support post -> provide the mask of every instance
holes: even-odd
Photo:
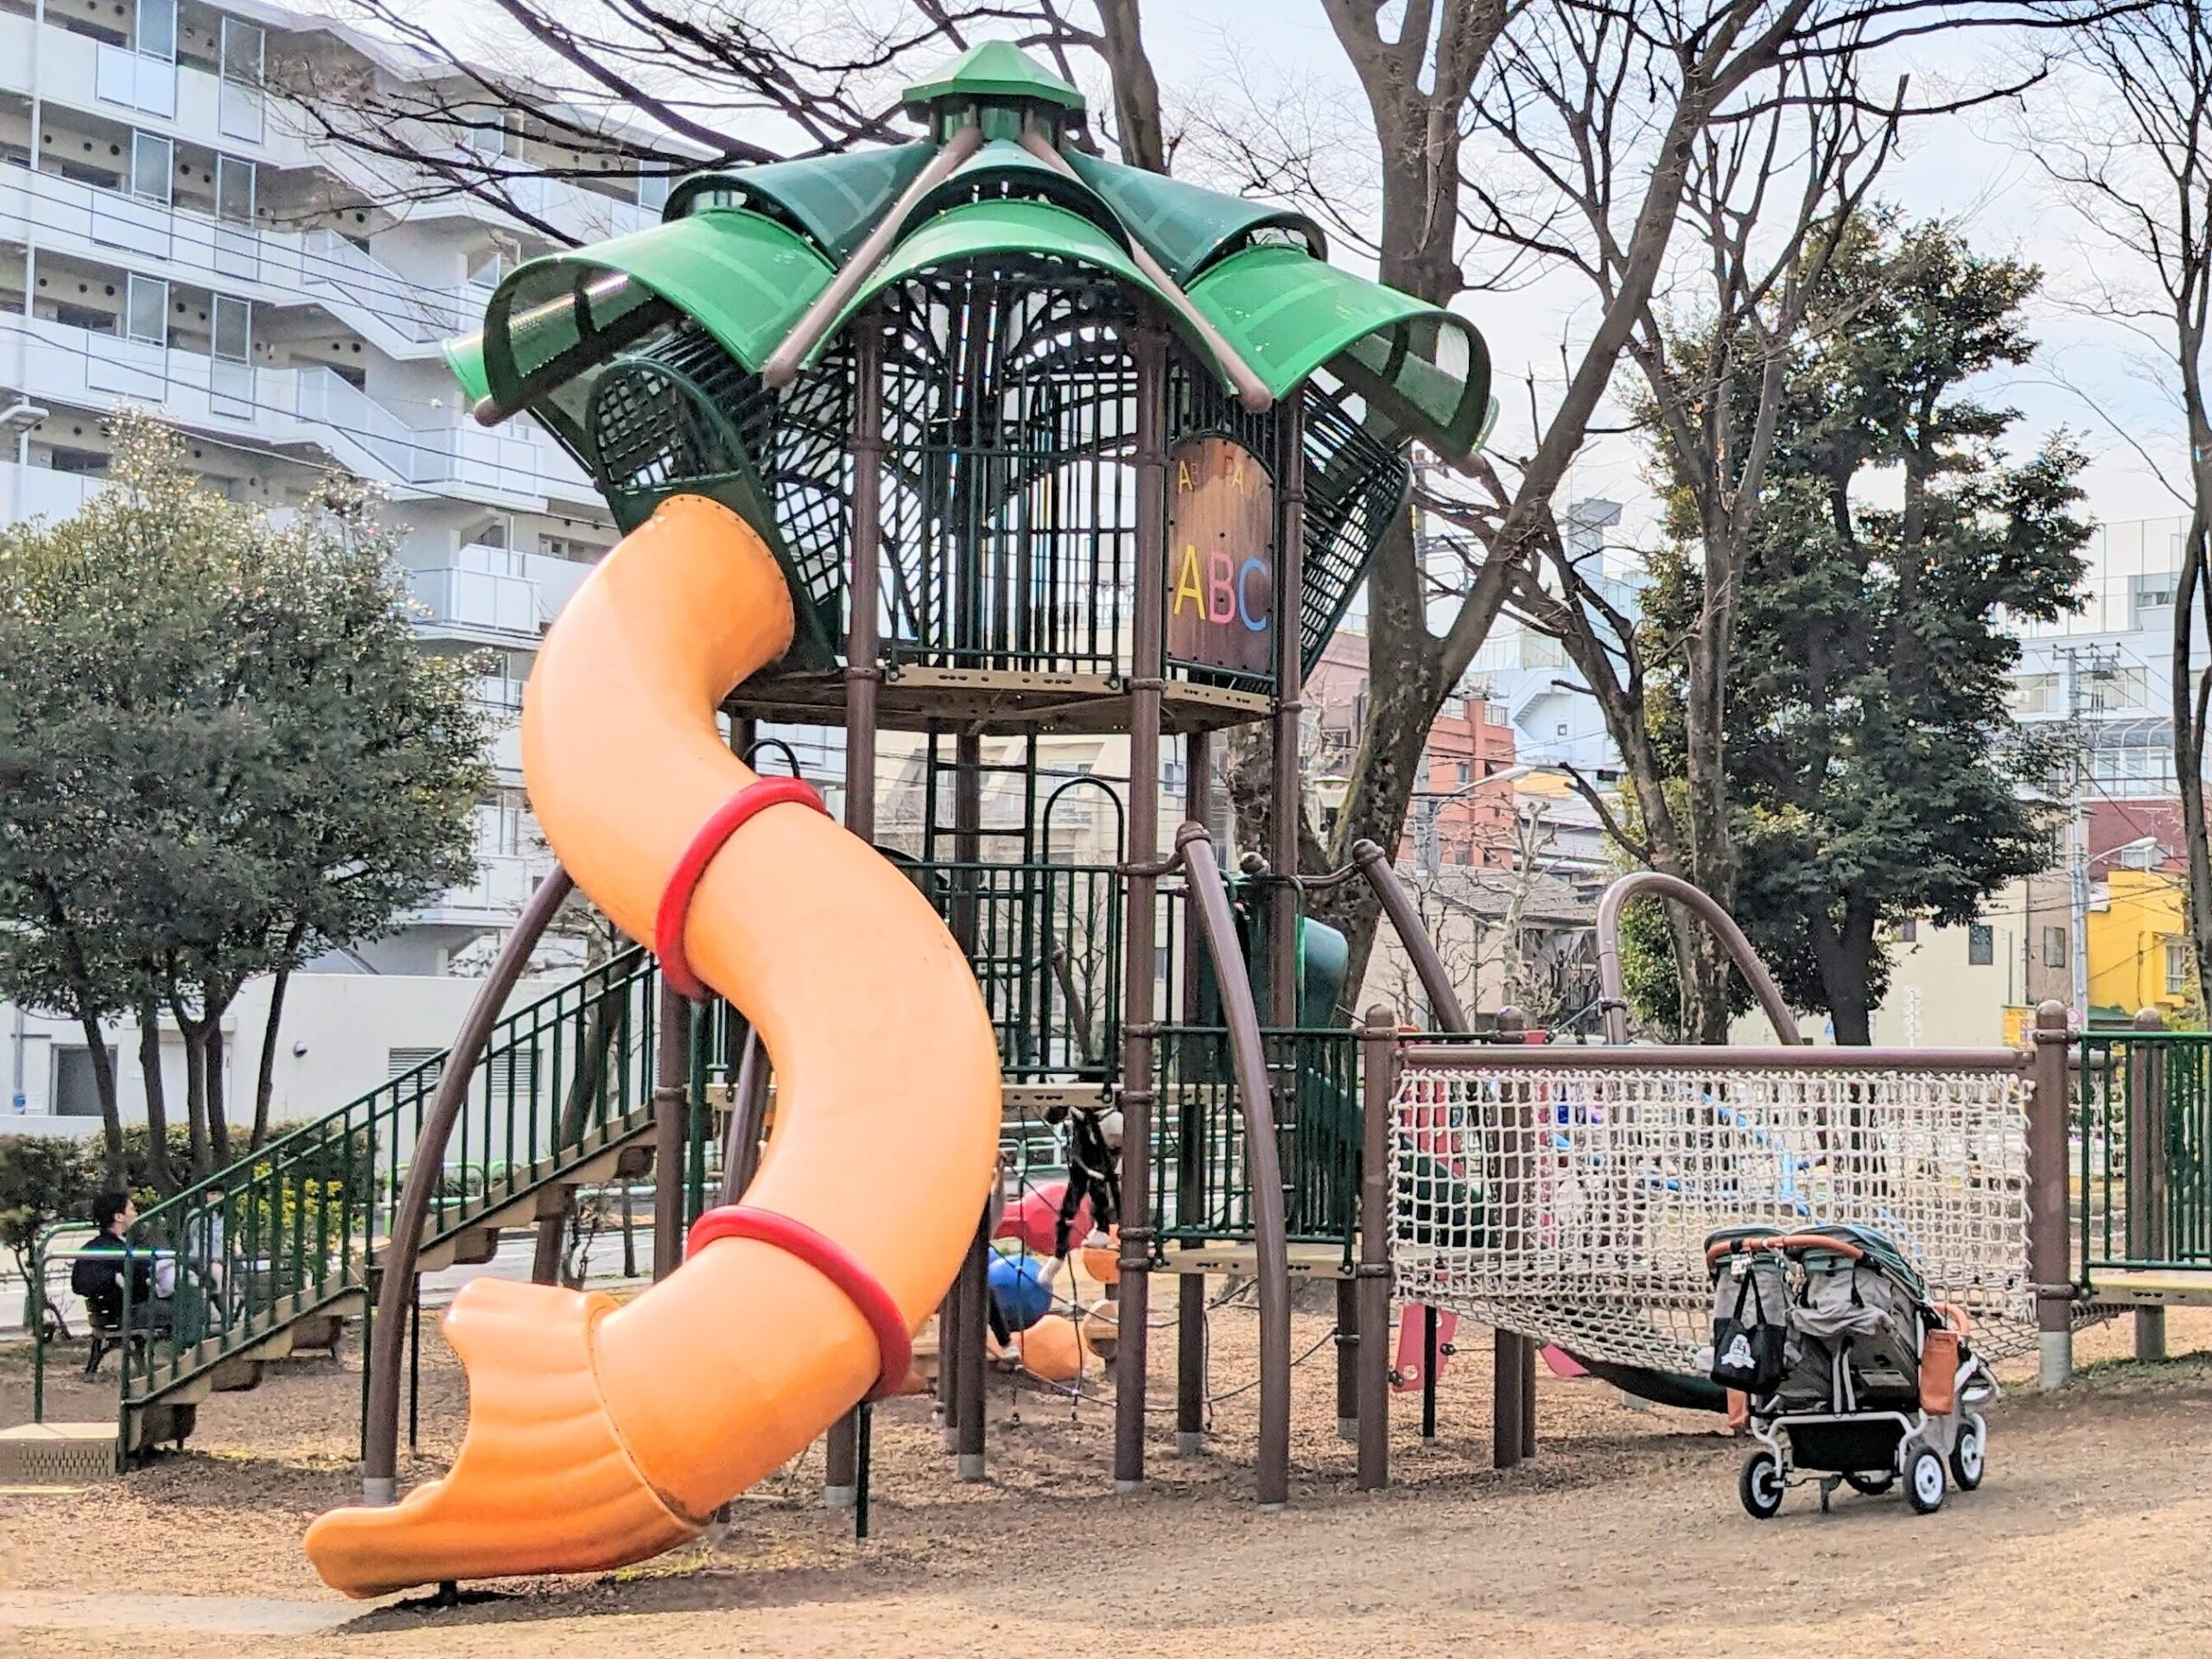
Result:
[[[1116,1491],[1134,1491],[1143,1480],[1147,1390],[1149,1287],[1153,1238],[1150,1175],[1155,1085],[1154,1047],[1158,1020],[1154,976],[1156,877],[1144,872],[1159,858],[1160,738],[1164,685],[1166,350],[1158,318],[1148,318],[1136,336],[1135,561],[1130,674],[1128,909],[1125,929],[1122,1041],[1119,1099],[1123,1116],[1114,1471]]]
[[[1497,1329],[1493,1335],[1493,1467],[1511,1469],[1533,1454],[1533,1356],[1525,1339],[1516,1333]],[[1499,1227],[1509,1245],[1515,1243],[1526,1223],[1524,1208],[1529,1198],[1522,1179],[1502,1183]],[[1535,1133],[1535,1124],[1523,1120],[1504,1127],[1510,1147],[1509,1167],[1527,1170],[1529,1144]],[[1503,1041],[1519,1041],[1526,1031],[1526,1020],[1521,1010],[1510,1005],[1500,1009],[1497,1032]]]
[[[1268,1005],[1263,1018],[1278,1029],[1292,1029],[1298,1024],[1298,891],[1294,880],[1300,873],[1302,780],[1300,760],[1302,669],[1300,625],[1305,503],[1302,402],[1294,396],[1280,405],[1275,479],[1275,590],[1273,601],[1274,696],[1272,731],[1268,861],[1277,880],[1269,894]]]
[[[881,676],[876,615],[880,601],[880,485],[885,452],[880,327],[872,315],[851,331],[855,357],[855,399],[851,448],[854,457],[851,529],[853,554],[849,589],[844,677],[846,707],[845,825],[855,836],[872,845],[874,838],[878,701]],[[859,1452],[857,1417],[849,1413],[831,1426],[825,1438],[824,1507],[833,1510],[852,1509],[857,1498]]]
[[[1440,1356],[1439,1310],[1433,1303],[1422,1306],[1421,1439],[1424,1446],[1433,1446],[1438,1439],[1436,1372]]]
[[[2166,1134],[2171,1097],[2170,1057],[2158,1044],[2131,1044],[2127,1052],[2127,1221],[2126,1233],[2128,1258],[2137,1262],[2164,1260],[2168,1249]],[[2134,1357],[2139,1363],[2160,1362],[2167,1357],[2165,1309],[2141,1306],[2134,1311]],[[2133,1018],[2139,1033],[2164,1031],[2164,1017],[2158,1008],[2144,1007]]]
[[[655,1154],[652,1278],[656,1283],[666,1279],[681,1263],[683,1246],[685,1148],[690,1101],[692,1007],[663,976],[660,982],[656,1046],[653,1133]]]
[[[1203,1452],[1205,1423],[1207,1282],[1204,1273],[1178,1275],[1177,1455],[1193,1458]],[[1197,732],[1185,737],[1186,769],[1184,816],[1188,822],[1211,822],[1212,745],[1210,733]],[[1198,976],[1190,966],[1201,959],[1204,950],[1198,918],[1187,905],[1184,919],[1182,959],[1185,964],[1181,1016],[1186,1027],[1198,1023]],[[1178,1215],[1189,1216],[1197,1213],[1201,1201],[1201,1166],[1198,1159],[1185,1155],[1178,1162]],[[1194,1147],[1198,1141],[1199,1103],[1191,1097],[1179,1103],[1179,1147]]]
[[[962,1330],[957,1357],[957,1418],[956,1478],[963,1483],[981,1482],[986,1475],[986,1370],[988,1315],[988,1211],[979,1218],[976,1232],[960,1270]]]
[[[2067,1016],[2063,1004],[2048,1000],[2037,1007],[2032,1036],[2031,1085],[2028,1132],[2031,1274],[2037,1287],[2039,1343],[2038,1385],[2048,1389],[2069,1381],[2073,1372],[2070,1224],[2067,1163],[2069,1090]]]
[[[1390,1294],[1390,1116],[1395,1085],[1396,1020],[1389,1007],[1370,1007],[1362,1035],[1363,1090],[1359,1276],[1357,1281],[1357,1486],[1362,1490],[1376,1490],[1389,1484],[1389,1389],[1388,1338]]]

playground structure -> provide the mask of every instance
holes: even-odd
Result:
[[[1249,1275],[1260,1301],[1258,1501],[1288,1499],[1291,1275],[1337,1286],[1336,1411],[1367,1487],[1386,1481],[1392,1292],[1497,1330],[1496,1460],[1532,1453],[1534,1344],[1559,1343],[1600,1373],[1659,1391],[1694,1370],[1705,1231],[1744,1217],[1905,1224],[1936,1292],[2061,1370],[2070,1320],[2126,1271],[2139,1296],[2197,1294],[2171,1252],[2196,1215],[2192,1141],[2097,1214],[2122,1216],[2128,1254],[2096,1257],[2085,1136],[2079,1274],[2068,1240],[2067,1033],[2046,1026],[2026,1052],[1630,1049],[1614,1007],[1605,1047],[1562,1052],[1473,1039],[1379,847],[1331,874],[1296,875],[1300,687],[1407,498],[1409,442],[1450,461],[1471,453],[1491,412],[1483,342],[1464,321],[1329,266],[1319,230],[1296,215],[1098,161],[1074,145],[1081,96],[1008,47],[986,45],[908,93],[924,141],[687,180],[658,227],[514,270],[451,359],[484,420],[537,417],[594,473],[627,534],[548,637],[525,707],[525,772],[562,869],[534,894],[452,1050],[142,1216],[134,1245],[200,1237],[220,1194],[222,1304],[122,1360],[121,1456],[187,1434],[199,1405],[351,1314],[365,1325],[365,1503],[316,1524],[317,1567],[356,1593],[471,1576],[616,1566],[694,1535],[721,1502],[820,1434],[829,1503],[865,1506],[866,1395],[905,1385],[907,1343],[935,1310],[937,1389],[959,1478],[982,1478],[991,1145],[1015,1196],[1117,1115],[1114,1481],[1143,1481],[1154,1281],[1174,1277],[1177,1450],[1204,1444],[1207,1274]],[[393,1501],[423,1273],[489,1256],[515,1228],[537,1230],[536,1285],[472,1285],[445,1324],[471,1373],[472,1427],[450,1478]],[[1306,894],[1349,879],[1370,881],[1421,975],[1436,1031],[1409,1037],[1388,1009],[1348,1026],[1327,933],[1301,915]],[[624,1305],[554,1288],[575,1202],[652,1172],[654,1287]],[[1218,734],[1257,722],[1272,738],[1273,842],[1231,887],[1207,832]],[[548,998],[503,1013],[524,961],[574,881],[639,943]],[[1099,785],[1048,776],[1043,750],[1067,733],[1127,737],[1128,791],[1074,856],[1054,832]],[[842,828],[793,783],[755,773],[763,721],[842,728]],[[899,847],[876,817],[888,733],[921,770],[922,819]],[[2133,1052],[2104,1065],[2126,1093],[2142,1149],[2152,1073]],[[1158,803],[1172,753],[1187,820],[1163,852]]]

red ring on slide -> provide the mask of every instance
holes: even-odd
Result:
[[[688,912],[697,887],[711,861],[736,830],[765,808],[785,802],[803,804],[826,813],[822,799],[810,785],[795,777],[762,778],[739,790],[700,826],[671,873],[656,912],[653,947],[669,985],[691,1001],[705,1001],[710,994],[690,969],[683,944]]]
[[[725,1238],[749,1239],[774,1245],[818,1271],[849,1298],[871,1330],[879,1349],[880,1370],[876,1382],[864,1398],[872,1401],[886,1397],[903,1385],[912,1368],[912,1338],[905,1317],[881,1283],[844,1248],[818,1230],[779,1212],[744,1205],[726,1205],[709,1210],[696,1221],[687,1238],[687,1258],[709,1243]]]

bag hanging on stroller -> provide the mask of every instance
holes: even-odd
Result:
[[[1787,1292],[1783,1269],[1775,1262],[1743,1256],[1719,1275],[1716,1286],[1711,1380],[1753,1397],[1770,1393],[1787,1372]]]

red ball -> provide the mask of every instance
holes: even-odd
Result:
[[[1068,1184],[1064,1180],[1026,1188],[1018,1200],[1007,1205],[994,1236],[1017,1239],[1033,1254],[1051,1255],[1054,1249],[1058,1216]],[[1091,1231],[1093,1225],[1088,1198],[1079,1203],[1068,1235],[1071,1248],[1080,1245]]]

